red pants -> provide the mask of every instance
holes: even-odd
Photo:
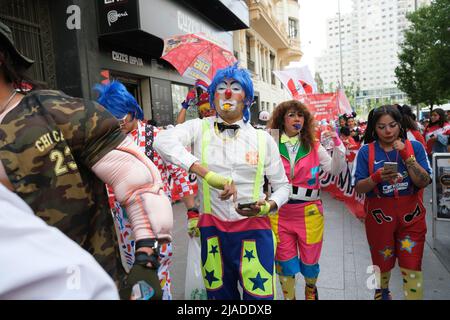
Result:
[[[367,214],[365,223],[367,237],[370,248],[373,264],[379,266],[382,272],[389,272],[395,265],[396,258],[398,258],[400,267],[416,271],[420,271],[422,261],[426,231],[427,231],[425,217],[426,211],[423,205],[421,193],[408,196],[401,196],[397,198],[366,198],[366,212]]]

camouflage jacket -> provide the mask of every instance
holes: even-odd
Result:
[[[123,279],[124,275],[119,256],[116,237],[104,185],[91,171],[91,167],[108,152],[112,150],[124,140],[125,136],[120,131],[118,122],[106,109],[94,102],[68,96],[58,91],[43,90],[33,92],[24,97],[20,103],[7,114],[0,125],[0,157],[9,179],[18,195],[32,208],[35,213],[49,224],[56,227],[89,252],[116,281]]]

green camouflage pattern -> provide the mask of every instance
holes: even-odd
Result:
[[[125,139],[125,135],[120,131],[118,122],[105,108],[94,102],[68,96],[59,91],[43,90],[30,93],[12,110],[7,114],[0,125],[0,157],[9,179],[18,195],[33,209],[35,213],[50,225],[56,227],[89,252],[118,284],[122,283],[125,274],[121,264],[113,222],[104,185],[93,173],[90,168],[107,153],[112,150]]]

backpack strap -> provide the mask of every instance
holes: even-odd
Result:
[[[368,144],[368,162],[369,172],[369,176],[373,174],[374,172],[375,153],[375,144],[376,143],[372,142]]]
[[[375,154],[375,142],[372,142],[368,144],[368,162],[369,176],[373,174],[374,172]],[[379,189],[378,188],[378,184],[373,190],[377,197],[380,197]]]
[[[145,141],[145,153],[149,159],[153,162],[154,151],[153,147],[154,137],[154,129],[153,125],[147,124],[145,126],[145,136],[146,134]]]

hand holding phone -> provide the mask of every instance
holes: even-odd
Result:
[[[393,172],[397,173],[398,171],[398,166],[397,162],[384,162],[384,171],[387,172]]]
[[[256,205],[257,202],[255,201],[256,202],[244,203],[238,203],[237,208],[240,209],[251,209],[251,206]]]

